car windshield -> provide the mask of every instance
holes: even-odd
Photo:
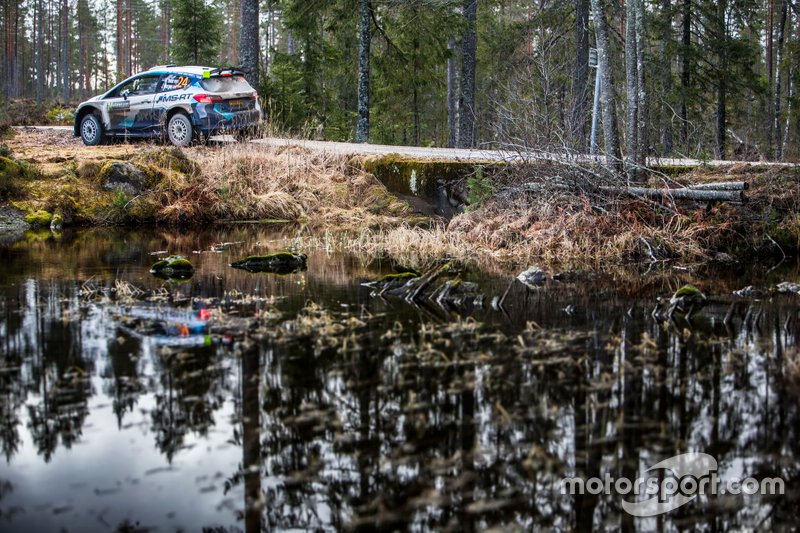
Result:
[[[206,78],[201,81],[201,84],[204,89],[210,92],[218,93],[231,92],[244,92],[253,91],[253,89],[243,76],[231,76],[229,77],[216,77]]]

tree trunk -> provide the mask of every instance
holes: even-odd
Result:
[[[36,100],[40,103],[44,99],[45,77],[45,65],[44,56],[45,52],[44,29],[44,9],[43,0],[36,0],[35,7],[35,19],[36,23],[34,32],[36,36],[36,49],[35,53],[36,57],[36,92]]]
[[[681,145],[685,151],[689,151],[689,143],[688,100],[690,85],[690,64],[691,42],[691,10],[692,0],[683,0],[682,11],[682,45],[681,78],[681,106],[680,110],[681,128]]]
[[[87,57],[85,48],[88,44],[85,33],[86,29],[85,12],[86,7],[83,0],[77,0],[76,10],[77,14],[78,32],[78,58],[79,80],[78,89],[82,97],[86,95],[88,91],[88,72]]]
[[[604,10],[604,0],[591,0],[595,24],[595,29],[598,53],[598,66],[600,70],[601,84],[601,102],[605,150],[608,165],[612,170],[619,171],[621,159],[615,104],[615,93],[613,75],[611,68],[607,19]]]
[[[132,19],[133,17],[132,0],[127,0],[126,4],[125,21],[125,76],[132,76],[132,49],[133,45],[132,38]]]
[[[124,14],[125,0],[116,0],[116,47],[115,52],[117,66],[116,64],[117,81],[120,81],[124,74],[124,35],[125,23]]]
[[[160,24],[160,38],[162,51],[161,54],[161,61],[165,63],[169,63],[171,40],[171,0],[162,0],[160,8],[161,9]]]
[[[773,108],[773,117],[771,129],[775,131],[775,149],[774,156],[779,162],[782,158],[783,145],[781,127],[780,123],[781,113],[782,79],[782,69],[785,31],[787,19],[787,0],[780,0],[781,4],[780,13],[780,19],[777,31],[777,45]]]
[[[370,88],[370,57],[372,8],[369,0],[359,0],[359,58],[358,81],[358,114],[355,140],[359,143],[365,143],[369,141]]]
[[[260,84],[259,63],[259,0],[241,0],[241,28],[239,36],[239,60],[242,65],[251,71],[246,76],[248,82],[257,90]]]
[[[4,13],[4,52],[5,54],[3,67],[4,79],[3,77],[4,93],[7,98],[11,98],[16,96],[17,68],[18,57],[17,56],[17,33],[19,14],[19,3],[14,1],[8,1]]]
[[[628,194],[639,197],[643,197],[658,200],[666,199],[699,201],[706,202],[723,201],[741,203],[745,201],[744,190],[716,190],[685,188],[666,189],[662,188],[624,187],[602,186],[598,188],[602,191],[623,194]]]
[[[724,160],[726,149],[726,134],[727,121],[726,117],[727,95],[727,27],[725,17],[727,6],[727,0],[720,0],[717,5],[717,27],[719,34],[720,43],[718,53],[717,94],[716,115],[716,143],[717,157]]]
[[[456,49],[454,40],[451,38],[448,43],[448,49],[449,53],[447,63],[447,90],[448,112],[448,147],[452,148],[456,146],[458,137],[457,133],[458,127],[458,83],[456,71],[455,58]]]
[[[766,19],[765,52],[766,66],[768,82],[768,95],[774,91],[773,79],[774,81],[774,20],[774,0],[766,0],[767,5],[766,10]],[[767,127],[767,150],[771,151],[773,147],[773,121],[769,120]],[[768,101],[767,107],[769,113],[774,113],[773,103]]]
[[[469,148],[475,145],[475,96],[477,52],[477,31],[476,24],[477,18],[478,0],[464,0],[463,15],[466,28],[464,34],[462,44],[462,68],[460,80],[459,123],[458,146],[462,148]]]
[[[586,124],[589,106],[588,92],[589,66],[589,30],[590,0],[574,0],[576,13],[575,28],[574,28],[576,48],[576,54],[573,66],[573,84],[572,88],[573,108],[571,130],[573,147],[581,153],[585,153],[587,145]]]
[[[781,156],[785,158],[790,134],[790,128],[793,112],[794,90],[795,77],[797,68],[798,59],[795,54],[791,61],[787,81],[787,110],[785,115],[784,132],[782,138]],[[796,17],[796,39],[800,38],[800,17]]]
[[[647,116],[648,116],[645,71],[645,60],[644,56],[645,42],[645,11],[644,0],[629,0],[637,3],[635,27],[636,49],[637,81],[637,112],[636,137],[637,143],[635,156],[637,164],[645,168],[649,147],[648,125]],[[666,95],[661,96],[666,98]]]
[[[62,61],[61,71],[62,77],[62,98],[64,103],[68,102],[70,97],[70,49],[69,0],[63,0],[62,5],[62,16],[61,21],[62,43],[61,47]]]
[[[226,17],[225,23],[229,40],[226,49],[226,53],[228,65],[239,65],[239,50],[241,35],[241,0],[227,0]]]
[[[662,22],[661,33],[662,44],[661,51],[663,60],[667,63],[661,70],[661,86],[663,95],[661,109],[661,136],[662,154],[667,155],[671,154],[673,150],[673,137],[671,123],[672,111],[667,101],[673,91],[672,66],[672,58],[669,53],[669,44],[672,39],[672,7],[671,0],[662,0],[661,5]]]
[[[636,27],[638,0],[626,0],[625,7],[626,11],[625,26],[625,58],[627,107],[626,108],[626,158],[634,168],[629,174],[636,175],[635,167],[639,164],[637,158],[638,134],[638,96],[639,89],[638,84]]]

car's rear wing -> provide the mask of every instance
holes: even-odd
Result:
[[[242,66],[236,67],[221,67],[204,72],[204,77],[208,78],[211,77],[228,77],[238,75],[245,75],[250,73],[250,69],[246,67]]]

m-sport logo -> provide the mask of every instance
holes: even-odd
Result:
[[[784,495],[784,481],[780,478],[765,478],[759,481],[753,478],[720,480],[718,476],[718,463],[714,457],[704,453],[692,452],[674,456],[659,462],[643,472],[644,476],[632,480],[624,477],[614,478],[607,473],[603,479],[595,477],[586,479],[575,477],[562,479],[561,490],[563,494],[579,495],[584,494],[616,494],[622,497],[621,507],[631,515],[638,517],[652,517],[670,512],[690,502],[700,495],[742,494],[749,495]]]

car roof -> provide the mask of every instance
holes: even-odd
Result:
[[[204,72],[209,72],[216,69],[214,67],[202,66],[195,66],[189,65],[185,66],[169,65],[161,65],[150,68],[147,72],[160,73],[185,74],[198,75],[203,75]]]

